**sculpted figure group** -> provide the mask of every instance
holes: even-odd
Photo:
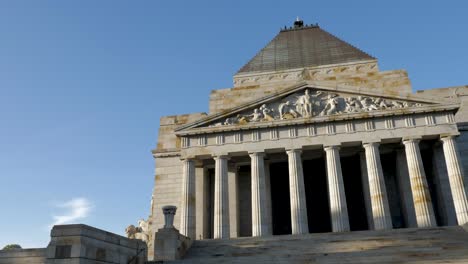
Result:
[[[367,112],[380,110],[406,108],[407,107],[419,107],[423,104],[366,96],[349,96],[345,97],[340,95],[328,92],[316,91],[311,93],[308,88],[303,92],[299,92],[288,96],[279,101],[261,105],[261,107],[226,118],[224,122],[212,124],[211,126],[230,125],[241,125],[254,122],[260,122],[300,118],[306,118],[318,116],[324,116],[337,114]]]
[[[142,240],[147,243],[149,242],[150,232],[149,227],[149,223],[143,219],[140,219],[138,222],[138,227],[133,226],[135,225],[129,225],[125,230],[126,233],[128,238],[133,239],[138,239]]]

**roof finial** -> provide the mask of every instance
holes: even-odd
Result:
[[[295,30],[297,28],[302,28],[304,24],[303,25],[303,21],[298,17],[300,16],[297,16],[295,23],[294,21],[294,26]]]

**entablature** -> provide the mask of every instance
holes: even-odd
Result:
[[[181,156],[209,155],[213,153],[223,153],[245,151],[255,151],[267,149],[274,149],[301,148],[305,146],[322,145],[338,145],[344,142],[366,142],[370,140],[383,141],[396,138],[421,137],[444,135],[459,135],[458,129],[454,117],[454,110],[439,110],[441,111],[391,116],[385,116],[355,120],[336,120],[328,122],[299,124],[277,127],[265,127],[248,130],[226,131],[208,134],[199,134],[182,136]]]
[[[398,95],[357,87],[325,87],[316,85],[312,82],[303,82],[285,89],[280,92],[244,104],[224,112],[210,115],[191,123],[175,128],[175,134],[179,136],[193,134],[238,130],[255,129],[263,127],[282,126],[293,124],[326,122],[332,120],[344,120],[370,118],[389,115],[401,115],[452,109],[457,109],[460,105],[449,101],[440,100],[438,101],[411,94]]]

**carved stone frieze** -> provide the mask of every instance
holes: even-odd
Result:
[[[246,110],[228,117],[221,121],[215,121],[208,126],[241,125],[260,122],[301,118],[309,118],[319,116],[325,116],[341,114],[367,112],[383,110],[399,109],[411,107],[420,107],[424,104],[413,102],[360,95],[340,95],[335,93],[309,89],[307,89],[291,94],[279,100],[264,104],[252,109]]]

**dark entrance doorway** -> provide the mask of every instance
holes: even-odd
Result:
[[[434,169],[433,159],[434,151],[434,142],[429,141],[421,142],[421,156],[423,163],[424,170],[425,172],[432,203],[433,208],[436,220],[438,226],[442,226],[443,220],[443,212],[442,208],[443,204],[441,204],[442,200],[438,195],[442,194],[437,192],[437,180],[435,176]]]
[[[245,166],[240,166],[238,170],[238,177],[237,181],[238,185],[238,215],[239,224],[238,222],[239,230],[239,237],[248,237],[252,236],[252,211],[251,188],[251,168],[250,164]]]
[[[359,154],[348,156],[342,157],[340,158],[344,183],[346,198],[348,213],[350,227],[351,231],[360,230],[368,230],[368,226],[363,192],[361,172],[360,165],[360,159]]]
[[[393,228],[401,228],[408,227],[403,215],[403,208],[401,202],[401,198],[400,191],[398,187],[397,170],[397,160],[395,150],[390,152],[381,154],[381,161],[385,182],[387,193],[388,201],[390,209],[392,221]]]
[[[279,235],[290,234],[292,233],[291,224],[290,200],[289,185],[289,179],[288,162],[281,162],[279,163],[272,163],[270,166],[270,184],[271,188],[272,216],[273,235]]]
[[[324,157],[321,158],[303,161],[304,181],[306,196],[307,211],[309,232],[311,233],[332,232],[329,205],[328,197],[327,182]]]
[[[207,238],[213,238],[214,234],[214,188],[215,170],[211,168],[206,170],[206,176],[205,181],[206,195],[206,200],[208,203],[206,207],[205,206],[205,211],[204,215],[205,217],[203,220],[205,224],[205,230],[204,230],[206,239]]]

